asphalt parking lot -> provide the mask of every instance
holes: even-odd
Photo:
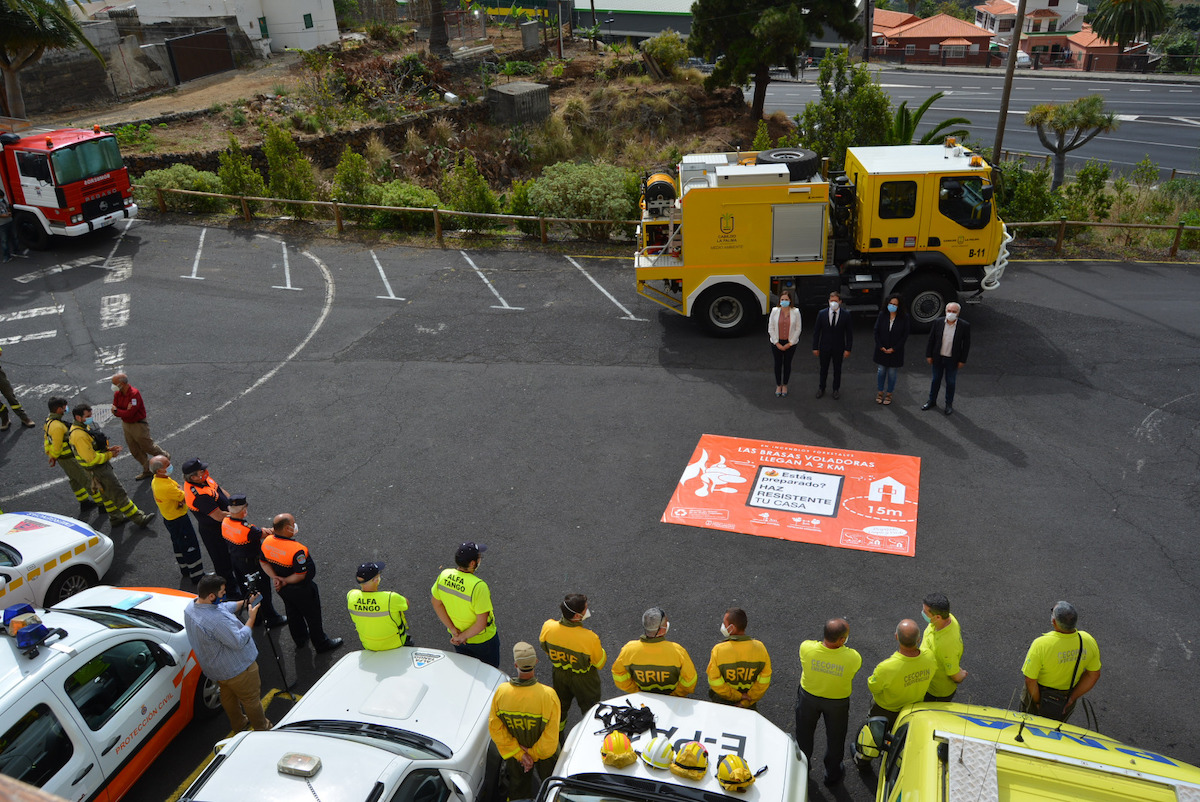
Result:
[[[864,662],[852,702],[852,729],[870,706],[865,677],[892,649],[896,621],[919,616],[924,593],[943,589],[963,627],[968,672],[958,700],[1009,707],[1019,695],[1021,662],[1029,640],[1047,629],[1052,603],[1069,598],[1102,647],[1103,676],[1090,696],[1105,734],[1200,765],[1192,712],[1197,708],[1197,490],[1200,276],[1194,268],[1160,264],[1015,263],[983,304],[964,309],[974,337],[952,417],[919,411],[928,388],[921,338],[913,338],[892,407],[875,405],[870,319],[858,319],[840,401],[814,398],[816,360],[800,349],[788,399],[775,398],[765,335],[718,341],[635,294],[628,260],[575,255],[357,246],[323,240],[292,241],[218,228],[140,222],[5,265],[0,274],[0,361],[31,414],[40,421],[50,394],[109,404],[108,376],[122,366],[146,399],[153,434],[178,462],[199,455],[227,491],[247,493],[253,523],[292,511],[316,562],[327,630],[357,644],[342,601],[360,561],[386,560],[385,586],[409,597],[411,627],[419,646],[446,646],[427,591],[461,540],[488,543],[481,574],[491,585],[504,655],[517,640],[533,640],[566,591],[587,593],[609,658],[638,633],[641,611],[661,604],[702,672],[726,607],[741,606],[774,658],[774,684],[759,709],[790,732],[799,648],[831,616],[845,616]],[[909,559],[660,523],[660,517],[701,433],[918,456],[922,462],[916,556]],[[75,512],[74,498],[42,455],[39,429],[0,433],[0,508]],[[118,527],[112,583],[178,586],[166,532],[158,521],[147,531]],[[184,734],[178,751],[133,789],[132,800],[163,800],[225,734],[220,720]],[[286,672],[302,692],[339,656],[297,650],[278,632]],[[148,483],[134,483],[137,465],[125,457],[114,466],[138,505],[153,509]],[[260,647],[265,685],[280,685],[266,641]],[[852,776],[842,798],[869,799],[864,782]]]

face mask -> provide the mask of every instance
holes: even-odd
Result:
[[[165,472],[167,476],[171,476],[173,474],[174,470],[174,465],[172,464],[173,465],[168,465]]]
[[[297,536],[299,531],[298,525],[297,523],[293,523],[293,537]]]
[[[728,628],[723,622],[720,627],[720,632],[723,637],[728,638],[730,635]]]
[[[898,306],[894,304],[887,304],[887,310],[891,313],[896,313],[898,310]]]
[[[780,299],[780,308],[786,308],[790,307],[790,300],[786,299]]]
[[[928,614],[923,611],[922,612],[922,617],[926,623],[930,623],[931,622],[931,618]]]
[[[831,311],[838,311],[840,304],[836,301],[829,301],[829,307]]]
[[[111,384],[112,388],[114,392],[120,392],[120,385],[115,384]]]
[[[586,608],[584,612],[581,617],[581,621],[586,621],[591,617],[591,613],[590,608]]]
[[[90,415],[84,419],[84,423],[89,426],[93,424],[93,419]]]
[[[956,320],[959,314],[955,312],[946,312],[946,321],[952,322]]]
[[[214,603],[217,604],[222,604],[226,602],[227,598],[227,593],[220,594],[222,595],[217,596]]]
[[[670,626],[670,622],[668,621],[664,626],[664,631],[663,635],[665,638],[665,635],[669,632]]]

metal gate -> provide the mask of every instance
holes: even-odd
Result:
[[[177,82],[181,83],[209,75],[233,69],[235,65],[227,31],[223,27],[165,40],[171,66]]]

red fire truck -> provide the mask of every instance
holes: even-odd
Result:
[[[48,247],[50,235],[78,236],[113,224],[117,219],[133,219],[139,209],[134,202],[129,178],[115,137],[96,126],[91,130],[67,129],[25,135],[9,132],[0,134],[0,183],[12,206],[17,235],[24,246],[40,250]]]

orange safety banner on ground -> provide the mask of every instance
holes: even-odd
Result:
[[[830,546],[910,556],[914,556],[919,491],[920,459],[916,457],[763,441],[703,434],[661,520],[666,522]]]

